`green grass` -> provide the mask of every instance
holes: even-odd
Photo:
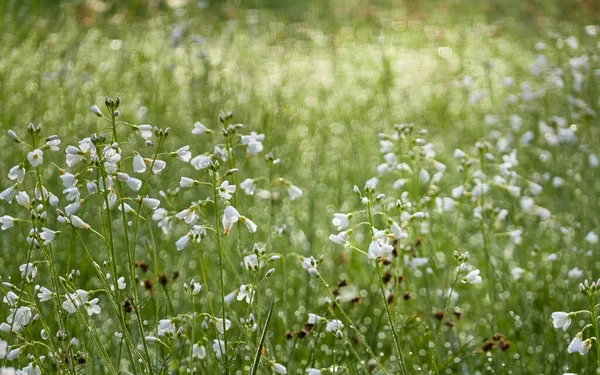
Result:
[[[33,285],[51,287],[51,279],[79,269],[70,287],[96,292],[103,310],[99,316],[67,315],[61,308],[65,287],[60,287],[60,304],[38,303],[42,318],[16,336],[0,332],[0,338],[12,344],[43,340],[23,351],[37,358],[45,354],[43,373],[108,373],[106,359],[121,373],[145,373],[114,334],[122,331],[121,315],[111,308],[111,296],[85,251],[86,247],[103,272],[125,276],[128,288],[115,294],[117,307],[131,299],[145,324],[138,324],[136,313],[124,314],[133,350],[147,363],[142,336],[156,335],[158,320],[178,316],[183,335],[164,342],[173,352],[157,343],[146,343],[154,373],[182,374],[192,367],[205,374],[224,372],[211,346],[219,335],[212,324],[188,323],[192,311],[221,318],[221,269],[226,293],[257,280],[243,270],[241,254],[251,253],[253,243],[267,243],[267,253],[282,256],[260,271],[275,267],[275,274],[261,282],[252,307],[237,301],[227,306],[227,318],[234,322],[228,334],[230,373],[270,374],[269,360],[284,364],[290,374],[305,374],[305,368],[339,366],[338,374],[381,373],[372,359],[371,350],[389,374],[401,372],[389,320],[395,324],[408,373],[593,373],[600,363],[594,347],[587,356],[566,353],[570,341],[590,320],[579,314],[566,333],[552,327],[551,312],[589,309],[587,300],[578,290],[578,282],[599,277],[598,245],[585,242],[586,233],[598,230],[599,171],[589,166],[589,154],[599,155],[597,115],[599,110],[597,37],[587,33],[599,16],[592,1],[575,8],[565,2],[495,2],[484,5],[461,2],[243,2],[212,2],[204,9],[194,2],[176,10],[163,3],[156,8],[140,2],[102,7],[100,2],[6,2],[0,4],[3,31],[0,35],[0,177],[21,161],[30,172],[21,188],[32,197],[36,178],[25,157],[30,150],[5,135],[10,128],[29,143],[28,124],[42,125],[42,137],[56,133],[62,140],[60,152],[45,151],[40,177],[48,190],[60,197],[60,208],[68,204],[54,163],[75,174],[84,167],[66,168],[64,148],[95,132],[112,137],[112,126],[88,110],[95,103],[107,117],[104,96],[121,97],[118,120],[172,129],[159,150],[168,153],[188,144],[194,156],[224,144],[218,112],[233,111],[232,124],[244,123],[238,134],[265,133],[264,152],[249,159],[240,145],[234,151],[238,173],[228,178],[231,183],[266,175],[268,182],[279,176],[302,188],[303,197],[290,201],[283,183],[261,185],[274,191],[270,200],[246,195],[238,185],[235,207],[258,224],[257,234],[236,225],[220,250],[212,230],[200,244],[207,282],[199,296],[191,298],[182,287],[193,278],[203,284],[200,261],[192,245],[178,252],[174,242],[190,229],[179,219],[170,235],[163,235],[144,208],[137,225],[125,226],[118,210],[101,210],[97,194],[89,195],[80,217],[108,239],[112,227],[115,241],[103,241],[95,234],[56,223],[54,210],[48,210],[49,228],[62,231],[52,244],[54,272],[46,246],[31,253],[40,271],[21,303],[36,302]],[[413,123],[415,131],[393,150],[413,170],[435,171],[416,139],[423,128],[436,150],[435,160],[448,165],[443,178],[432,185],[418,182],[418,173],[395,172],[382,175],[373,200],[373,208],[401,221],[393,202],[405,191],[403,210],[429,212],[428,219],[403,222],[408,235],[398,257],[382,269],[405,281],[390,285],[395,296],[387,316],[381,298],[376,266],[367,256],[329,241],[334,213],[359,211],[352,220],[353,225],[370,220],[353,189],[377,174],[381,158],[379,133],[389,134],[401,123]],[[491,158],[482,165],[490,185],[505,155],[517,147],[519,163],[509,185],[521,186],[521,196],[532,196],[527,180],[544,185],[534,204],[551,210],[549,221],[527,213],[502,186],[493,186],[484,199],[460,198],[454,211],[439,213],[434,198],[450,196],[452,189],[464,182],[469,192],[477,183],[471,174],[482,167],[475,142],[489,141]],[[2,280],[21,286],[19,266],[28,260],[30,222],[23,222],[0,234],[0,265]],[[152,197],[178,187],[181,175],[211,183],[211,177],[165,154],[166,170],[150,177],[146,193]],[[452,287],[457,265],[454,252],[470,252],[469,264],[481,270],[482,284],[455,283],[458,299],[448,303],[445,293]],[[150,158],[157,148],[146,147],[140,137],[123,125],[118,132],[124,171],[130,174],[133,149]],[[577,142],[550,145],[538,122],[551,122],[557,115],[576,128]],[[162,201],[161,206],[175,213],[213,194],[211,187],[201,185]],[[344,321],[342,340],[319,325],[304,338],[297,336],[311,313]],[[152,294],[139,285],[134,294],[128,274],[134,260],[149,264],[149,272],[134,271],[154,284]],[[590,56],[580,92],[575,89],[569,59],[582,55]],[[508,101],[525,81],[546,93],[531,101]],[[366,252],[371,241],[370,227],[362,225],[353,232],[352,244]],[[473,163],[466,178],[455,169],[462,163],[451,155],[457,147],[468,153]],[[22,206],[1,201],[0,215],[31,219]],[[322,279],[331,291],[343,279],[340,306],[327,306]],[[442,326],[434,314],[455,309],[462,313],[454,328]],[[300,265],[299,256],[320,258],[319,277],[312,276]],[[500,332],[511,347],[481,352],[482,345]],[[207,348],[207,358],[189,363],[193,337]],[[200,210],[200,222],[215,229],[215,208],[209,203]],[[545,54],[549,66],[536,76],[529,69],[539,52]],[[213,135],[190,136],[196,120],[215,131]],[[245,331],[239,321],[253,311],[258,329]],[[563,69],[564,89],[549,83],[555,68]],[[413,256],[429,259],[426,266],[412,268],[404,263]],[[18,359],[2,365],[23,368],[32,360],[23,353]],[[522,229],[522,243],[511,243],[508,231]],[[382,215],[374,215],[372,226],[381,229],[389,226]],[[565,186],[557,188],[542,175],[563,177]],[[569,95],[584,101],[593,113],[569,103]],[[519,145],[518,139],[529,130],[534,134],[530,145]],[[270,151],[281,161],[269,168],[263,157]],[[157,282],[160,274],[172,275],[180,273],[164,287]],[[138,227],[136,259],[130,246],[134,227]],[[568,48],[564,39],[572,35],[580,41],[577,49]],[[486,207],[483,223],[472,216],[475,208]],[[50,341],[39,339],[44,323],[52,333]],[[510,128],[512,114],[522,117],[520,129]],[[398,177],[408,178],[402,190],[391,189]],[[124,187],[126,200],[133,208],[136,194]],[[344,313],[358,326],[365,340],[350,328]],[[518,281],[510,275],[515,266],[526,270]],[[10,313],[9,305],[1,304],[0,317],[3,322]],[[501,208],[509,211],[503,223],[494,220]],[[481,89],[485,96],[474,104],[469,97]],[[508,138],[509,149],[499,150],[498,138]],[[584,276],[570,278],[568,274],[576,266]],[[55,339],[58,329],[66,331],[66,341]],[[535,51],[535,42],[545,42],[546,51]],[[515,79],[511,88],[503,85],[504,76]],[[66,346],[71,337],[79,339],[79,347]],[[470,88],[461,84],[467,75],[474,80]],[[0,192],[13,183],[3,178]],[[86,359],[85,365],[72,362],[80,356]],[[360,305],[347,301],[360,296]],[[583,337],[595,336],[588,327]]]

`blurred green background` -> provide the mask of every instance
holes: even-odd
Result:
[[[212,148],[210,138],[189,138],[195,120],[218,130],[217,115],[221,109],[234,111],[234,121],[246,124],[245,132],[266,133],[265,148],[282,159],[280,172],[305,191],[304,199],[277,207],[280,217],[293,231],[277,250],[316,255],[327,254],[325,268],[331,271],[331,281],[350,275],[368,289],[372,270],[363,267],[363,258],[351,257],[347,265],[344,251],[326,240],[332,230],[331,214],[356,208],[352,187],[375,175],[375,166],[381,163],[377,134],[390,131],[394,123],[412,122],[430,131],[429,138],[439,146],[439,160],[447,161],[455,147],[468,148],[487,134],[486,115],[495,112],[504,122],[518,107],[500,99],[520,91],[501,84],[506,76],[543,84],[543,77],[532,77],[528,67],[536,59],[535,43],[543,39],[550,47],[549,59],[559,67],[571,58],[560,46],[564,38],[573,35],[593,49],[595,38],[585,34],[585,26],[599,22],[600,1],[461,1],[273,1],[34,1],[0,0],[0,148],[0,176],[5,176],[9,168],[24,159],[24,153],[5,135],[8,128],[24,134],[28,123],[43,124],[46,133],[58,133],[64,146],[100,130],[101,123],[88,111],[91,104],[103,105],[105,95],[122,97],[121,116],[127,122],[173,128],[166,147],[170,151],[189,143],[196,154]],[[545,358],[544,349],[565,351],[566,341],[548,331],[551,308],[560,309],[575,290],[568,282],[558,282],[573,266],[586,267],[575,255],[560,265],[539,269],[540,279],[528,278],[528,288],[536,293],[533,300],[517,282],[503,286],[519,298],[499,302],[496,310],[478,311],[480,292],[461,306],[481,318],[492,311],[499,312],[502,329],[515,340],[519,352],[538,353],[519,362],[524,372],[545,369],[558,374],[563,363]],[[543,201],[554,213],[573,212],[566,220],[583,222],[585,228],[597,225],[597,177],[583,174],[582,191],[570,186]],[[276,291],[290,298],[288,316],[315,308],[305,271],[288,261],[288,275],[277,275]],[[539,259],[528,253],[533,244],[553,253],[563,246],[562,239],[544,237],[538,241],[537,222],[523,220],[527,250],[505,259],[498,271],[509,275],[513,260],[535,272]],[[573,165],[584,165],[584,157],[574,148],[557,149],[551,166],[539,160],[536,149],[526,150],[530,163],[525,170],[563,172]],[[522,111],[524,122],[533,126],[545,116],[570,113],[565,92],[536,101],[536,111]],[[160,238],[161,267],[169,272],[179,268],[185,272],[189,260],[174,250],[174,238]],[[152,178],[163,187],[177,187],[179,176],[198,172],[171,162],[165,174]],[[2,255],[8,254],[28,234],[25,228],[0,237]],[[456,243],[445,235],[451,225],[435,227],[439,236],[430,245],[446,251],[449,259]],[[9,270],[23,263],[24,253],[0,258],[0,267]],[[457,235],[467,251],[478,246],[472,240],[479,228]],[[241,173],[260,171],[260,162],[249,159],[240,164]],[[513,328],[513,310],[521,313],[526,325]],[[598,109],[596,90],[592,82],[589,92],[589,103]],[[16,205],[1,205],[0,214],[17,214]],[[441,183],[443,189],[456,186],[457,178],[451,177]],[[473,319],[473,325],[483,337],[491,333]],[[63,152],[47,156],[63,165]],[[470,100],[477,91],[489,93],[478,100]],[[500,254],[504,242],[500,238],[494,247]],[[472,77],[472,86],[461,84],[466,77]],[[289,328],[278,322],[277,333]],[[92,268],[81,259],[80,269]],[[591,262],[586,266],[598,268],[598,263]],[[304,314],[294,322],[303,324]],[[288,286],[284,278],[294,276]],[[60,271],[69,272],[64,262]]]

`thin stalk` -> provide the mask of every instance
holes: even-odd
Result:
[[[138,309],[138,298],[135,277],[135,273],[133,260],[135,259],[135,236],[131,248],[129,244],[129,240],[125,207],[123,197],[123,191],[121,182],[117,179],[116,183],[118,191],[118,195],[121,201],[121,207],[126,247],[127,245],[127,250],[129,277],[129,281],[132,288],[134,303],[134,308],[137,319],[137,326],[143,346],[147,362],[147,366],[151,375],[154,373],[151,360],[142,325],[143,320]],[[113,135],[114,141],[118,143],[115,116],[114,111],[111,115]],[[142,201],[141,199],[136,216],[135,234],[137,234],[137,228]],[[160,147],[161,142],[159,141],[156,152],[157,154]],[[149,176],[148,177],[144,186],[144,191],[149,180]],[[144,192],[142,192],[141,198],[143,199],[144,195]],[[153,165],[156,158],[156,154],[153,160]],[[133,367],[135,372],[136,367],[134,364]],[[120,162],[117,167],[120,169]],[[151,166],[149,173],[150,175],[152,167]],[[114,275],[115,279],[118,275]],[[132,247],[134,254],[132,254]]]
[[[218,250],[219,261],[220,283],[221,305],[223,324],[224,350],[223,355],[224,359],[223,363],[226,375],[230,374],[229,373],[228,353],[227,330],[225,327],[226,317],[226,308],[224,286],[224,277],[223,272],[224,268],[223,263],[223,251],[221,237],[221,230],[219,220],[218,198],[217,185],[217,171],[212,171],[213,183],[213,193],[215,217],[215,223],[216,239]]]
[[[385,294],[385,288],[383,283],[381,271],[378,259],[375,259],[374,261],[377,271],[380,287],[382,299],[393,336],[394,341],[396,348],[402,372],[404,375],[408,374],[402,353],[402,351],[394,323]],[[373,217],[371,207],[371,202],[370,198],[367,204],[367,208],[372,234],[374,234]]]
[[[592,323],[595,335],[596,335],[596,342],[594,346],[596,347],[597,354],[598,368],[600,368],[600,333],[598,328],[598,324],[595,310],[594,301],[594,297],[590,295],[589,300],[591,306],[592,322]]]
[[[363,335],[354,324],[351,318],[347,314],[342,307],[338,303],[338,310],[342,315],[351,329],[355,332],[361,343],[365,349],[374,360],[378,366],[384,374],[389,375],[389,374],[381,363],[378,358],[373,352],[370,348]],[[336,301],[336,297],[330,292],[329,286],[319,273],[317,276],[327,291],[331,300],[332,301]]]

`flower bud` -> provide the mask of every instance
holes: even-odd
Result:
[[[19,137],[17,135],[13,130],[9,130],[8,133],[9,136],[17,143],[21,143],[21,141]]]

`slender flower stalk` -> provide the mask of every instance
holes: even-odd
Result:
[[[400,365],[401,370],[404,375],[408,375],[407,369],[404,360],[400,343],[392,315],[389,309],[389,306],[387,298],[385,294],[385,290],[384,285],[382,280],[382,276],[378,257],[374,261],[375,266],[377,270],[378,280],[380,285],[380,289],[383,303],[393,337]],[[372,235],[375,235],[375,229],[373,223],[373,218],[371,204],[371,197],[369,192],[367,204],[367,208],[371,230]]]
[[[213,186],[213,195],[215,218],[215,233],[218,251],[219,261],[220,288],[221,298],[221,310],[223,322],[226,320],[226,310],[224,276],[223,254],[223,250],[221,238],[221,233],[219,215],[218,194],[217,187],[218,181],[217,170],[212,170]],[[226,375],[229,375],[228,344],[227,329],[223,330],[224,349],[222,354],[223,356],[223,362],[222,362]]]

